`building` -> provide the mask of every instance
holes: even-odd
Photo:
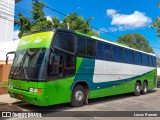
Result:
[[[19,2],[20,1],[22,0],[0,0],[0,25],[1,23],[0,27],[1,25],[0,30],[0,44],[4,42],[6,42],[13,41],[13,37],[14,23],[14,15],[15,3]]]
[[[22,0],[0,0],[0,82],[2,81],[6,81],[8,80],[8,76],[10,69],[11,65],[9,64],[10,65],[5,65],[6,53],[11,51],[15,51],[18,44],[18,41],[13,41],[13,37],[14,23],[14,15],[15,3],[19,2],[20,1]],[[9,60],[13,60],[13,57],[9,59]]]

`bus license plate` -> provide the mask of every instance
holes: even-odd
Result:
[[[20,94],[18,94],[19,99],[20,98],[23,98],[24,96]]]

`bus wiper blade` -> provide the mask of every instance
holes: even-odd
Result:
[[[23,69],[26,80],[29,80],[29,78],[26,70],[23,64],[24,59],[22,59],[22,60],[16,67],[12,74],[11,78],[15,78],[14,75],[18,67],[19,69],[18,73],[21,69],[22,67]]]
[[[29,78],[26,70],[23,64],[22,63],[22,67],[24,71],[25,77],[29,82]]]
[[[20,71],[20,67],[19,64],[20,66],[20,62],[16,67],[12,74],[11,78],[15,78],[14,75],[18,67],[19,67],[19,69]]]

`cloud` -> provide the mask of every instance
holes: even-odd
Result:
[[[81,10],[82,12],[83,8],[79,6],[78,5],[77,10]]]
[[[114,31],[118,31],[117,30],[121,31],[131,29],[139,28],[144,27],[148,25],[152,22],[151,18],[150,18],[143,13],[138,11],[134,11],[134,13],[128,15],[126,14],[119,14],[116,10],[112,9],[107,9],[109,10],[106,10],[107,17],[108,15],[111,19],[112,17],[111,25],[114,25],[115,27],[112,27],[112,31],[113,29],[114,28]]]
[[[46,16],[47,21],[51,21],[53,23],[52,17],[50,16]]]
[[[18,35],[20,31],[18,30],[17,30],[13,32],[13,40],[15,40],[19,39]]]
[[[103,27],[104,28],[100,28],[100,32],[108,32],[108,30],[107,29]]]
[[[109,9],[106,11],[108,16],[112,16],[112,15],[116,14],[117,11],[113,9]]]

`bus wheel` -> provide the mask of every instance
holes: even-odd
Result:
[[[143,85],[142,94],[146,94],[148,91],[148,86],[147,82],[144,82]]]
[[[135,86],[135,90],[134,94],[135,96],[139,96],[141,91],[141,84],[138,82],[136,82]]]
[[[74,107],[78,107],[83,106],[83,105],[85,101],[86,95],[85,88],[81,85],[77,85],[73,88],[71,100],[71,105]]]

